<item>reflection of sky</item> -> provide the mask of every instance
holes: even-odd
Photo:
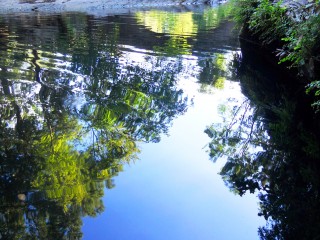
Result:
[[[212,163],[209,159],[205,146],[210,140],[204,132],[205,127],[220,119],[217,111],[219,104],[226,104],[230,98],[242,101],[239,83],[227,81],[223,90],[214,90],[212,94],[204,94],[199,92],[196,76],[199,72],[196,57],[182,60],[184,70],[178,75],[179,83],[178,88],[182,88],[187,95],[194,98],[194,105],[190,107],[186,114],[173,121],[173,125],[169,131],[170,137],[163,136],[161,142],[156,144],[141,144],[140,160],[130,166],[126,166],[123,173],[115,178],[116,188],[107,191],[104,199],[106,211],[95,219],[85,217],[83,227],[84,239],[111,239],[115,240],[138,239],[180,240],[235,239],[257,239],[257,227],[263,224],[263,220],[257,216],[258,200],[255,196],[249,195],[242,198],[231,193],[224,184],[221,178],[217,173],[223,165],[223,160]],[[123,56],[127,62],[134,62],[140,66],[151,67],[149,58],[147,63],[143,54],[135,52],[126,52]]]
[[[163,56],[160,65],[155,52],[122,44],[120,58],[121,77],[129,74],[126,66],[138,66],[146,70],[155,71],[178,67],[180,71],[177,77],[179,81],[177,88],[182,88],[185,94],[194,98],[194,106],[189,109],[187,113],[174,121],[170,132],[170,137],[163,136],[162,141],[158,144],[142,144],[140,160],[130,166],[125,166],[125,171],[115,178],[116,188],[107,191],[104,199],[106,211],[96,218],[84,218],[84,239],[256,239],[258,223],[256,198],[252,197],[241,198],[230,193],[217,173],[223,164],[222,160],[214,164],[208,160],[208,154],[203,147],[211,140],[203,132],[205,127],[218,120],[217,106],[228,102],[228,97],[241,98],[239,84],[226,81],[224,90],[213,90],[213,95],[200,93],[197,77],[202,71],[198,64],[200,58],[213,57],[210,52],[197,52],[197,56],[185,55],[179,57],[181,66],[177,66],[177,59],[162,52]],[[22,101],[29,101],[36,105],[35,111],[31,105],[27,110],[42,117],[43,111],[43,106],[38,96],[42,85],[34,81],[26,82],[36,67],[42,68],[39,74],[43,83],[51,87],[71,90],[73,94],[68,95],[69,99],[65,102],[65,106],[79,111],[88,101],[85,97],[86,81],[90,80],[91,75],[81,75],[81,64],[73,66],[72,54],[53,53],[37,50],[37,57],[30,48],[24,63],[19,71],[22,80],[13,79],[13,89],[17,95],[22,93],[21,87],[29,87],[32,94],[15,99]],[[83,137],[82,145],[76,145],[75,149],[80,150],[84,149],[92,143],[92,131]],[[184,19],[182,19],[172,33],[174,40],[179,34],[190,31],[183,28]],[[55,77],[53,86],[45,80],[47,70]],[[191,45],[184,45],[178,42],[176,48],[191,48]],[[230,52],[224,55],[226,64],[231,57]],[[99,54],[101,59],[109,53],[102,50]],[[87,127],[89,123],[79,120],[80,125]],[[14,72],[14,65],[8,67],[8,72]],[[18,54],[26,55],[18,48]],[[185,14],[186,18],[190,19],[191,14]],[[181,51],[185,53],[191,53],[191,51]],[[73,72],[73,67],[79,69]],[[14,127],[15,123],[10,124]]]

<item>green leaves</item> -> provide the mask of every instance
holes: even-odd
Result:
[[[315,81],[311,82],[311,83],[307,85],[306,92],[308,94],[313,93],[315,97],[316,101],[311,105],[316,109],[316,112],[320,111],[320,102],[319,98],[320,94],[320,81]]]
[[[311,0],[306,4],[299,3],[299,1],[280,1],[258,0],[253,1],[239,0],[234,0],[235,18],[238,23],[245,26],[255,36],[260,40],[263,45],[275,44],[277,48],[275,52],[279,59],[279,63],[287,63],[289,67],[293,67],[297,69],[300,75],[308,81],[313,81],[319,77],[319,73],[320,57],[320,33],[319,29],[320,23],[320,4],[318,0]],[[314,91],[315,101],[312,105],[318,112],[320,103],[317,97],[318,92]],[[310,92],[310,89],[313,89],[312,84],[307,86],[307,91]]]
[[[248,22],[249,29],[261,39],[264,44],[269,44],[277,40],[282,37],[285,30],[289,24],[288,20],[286,16],[286,8],[282,6],[281,0],[277,3],[273,3],[267,0],[261,0],[256,7],[253,12]]]

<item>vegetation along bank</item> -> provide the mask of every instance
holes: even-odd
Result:
[[[298,1],[290,0],[277,1],[263,0],[232,0],[234,7],[234,15],[236,20],[239,25],[243,26],[241,37],[246,39],[250,39],[268,48],[278,57],[279,63],[291,69],[291,72],[295,72],[298,80],[306,85],[306,92],[314,97],[312,105],[315,111],[320,111],[320,33],[319,29],[320,23],[320,5],[319,0],[302,0]]]

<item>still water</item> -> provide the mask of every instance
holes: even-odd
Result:
[[[105,16],[94,16],[81,13],[65,13],[57,15],[24,14],[0,16],[0,129],[1,178],[0,183],[0,233],[2,239],[190,239],[258,239],[257,228],[265,223],[258,215],[258,199],[253,195],[239,196],[229,190],[218,173],[226,161],[223,156],[214,163],[209,158],[208,135],[203,131],[212,124],[225,121],[226,112],[245,100],[236,73],[236,60],[240,54],[237,33],[232,31],[234,25],[226,19],[228,7],[198,8],[196,12],[179,9],[139,11],[127,15]]]

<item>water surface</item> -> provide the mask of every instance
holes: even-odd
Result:
[[[1,84],[0,105],[1,133],[0,137],[1,177],[0,234],[5,239],[229,239],[257,239],[257,228],[264,223],[257,215],[257,199],[253,196],[240,197],[228,191],[218,173],[226,160],[222,159],[215,164],[210,161],[206,146],[209,140],[204,131],[212,122],[221,122],[226,111],[244,100],[236,74],[236,65],[240,52],[236,33],[232,32],[233,24],[226,20],[228,7],[202,9],[194,12],[181,10],[177,11],[152,10],[123,15],[99,17],[77,13],[68,13],[56,15],[0,15],[0,78]]]

